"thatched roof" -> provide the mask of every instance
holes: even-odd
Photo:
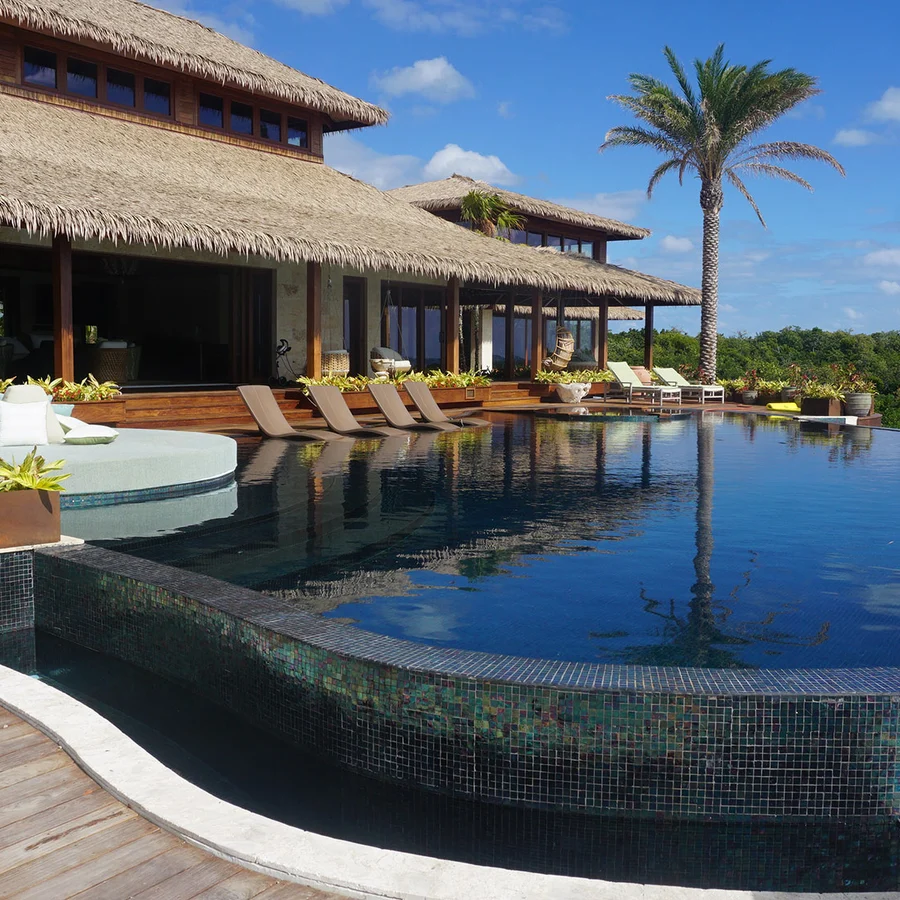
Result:
[[[565,306],[564,318],[568,320],[599,320],[599,310],[597,306]],[[639,321],[644,319],[643,311],[623,306],[610,306],[608,312],[608,319],[612,321]],[[530,306],[517,304],[514,308],[517,315],[526,316],[531,314],[532,310]],[[548,318],[556,318],[557,313],[555,306],[544,306],[543,315]],[[494,314],[502,316],[505,312],[507,307],[503,304],[499,304],[492,307]]]
[[[63,38],[94,42],[120,54],[300,105],[328,114],[343,127],[382,124],[389,118],[387,112],[264,55],[192,20],[130,0],[0,0],[0,16],[14,24]]]
[[[514,211],[524,215],[537,216],[564,224],[602,231],[613,239],[639,239],[649,236],[651,232],[646,229],[510,191],[461,175],[455,174],[445,179],[397,188],[389,192],[394,196],[432,212],[459,210],[464,196],[474,190],[478,190],[497,195]]]
[[[576,291],[638,303],[698,305],[700,292],[669,281],[566,254],[549,254],[487,238],[442,220],[322,164],[206,139],[201,137],[0,93],[0,223],[44,235],[56,232],[72,237],[261,256],[276,261],[316,261],[372,271],[385,269],[443,279],[456,276],[462,281],[538,289],[548,292]]]

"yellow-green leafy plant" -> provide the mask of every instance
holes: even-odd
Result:
[[[366,390],[367,384],[372,383],[372,379],[366,376],[334,375],[329,375],[316,379],[312,379],[301,375],[297,380],[302,387],[305,394],[309,393],[308,389],[309,385],[324,385],[335,386],[343,393],[361,392]]]
[[[35,385],[41,387],[47,394],[52,396],[56,387],[62,383],[63,379],[59,378],[53,379],[52,376],[48,376],[42,379],[36,379],[28,375],[27,380],[27,385]]]
[[[398,384],[408,380],[424,382],[431,388],[459,388],[475,386],[488,386],[492,382],[488,376],[468,372],[458,373],[450,373],[437,370],[429,372],[417,372],[413,371],[399,375],[394,381]]]
[[[49,376],[43,379],[27,378],[27,384],[41,387],[54,401],[68,403],[105,400],[120,395],[121,391],[118,385],[111,381],[100,383],[93,374],[90,374],[80,382],[71,382]]]
[[[62,468],[65,463],[62,459],[48,464],[38,453],[35,446],[20,464],[10,463],[0,458],[0,493],[24,490],[42,490],[60,492],[66,490],[61,485],[62,481],[70,477],[69,473],[57,475],[49,474]]]
[[[0,393],[2,393],[11,385],[15,382],[15,377],[11,378],[5,379],[0,379]]]
[[[611,383],[614,379],[612,373],[606,370],[592,369],[566,370],[556,372],[545,370],[538,372],[535,378],[536,382],[544,384],[599,383]]]

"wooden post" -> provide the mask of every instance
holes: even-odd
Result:
[[[53,314],[54,348],[54,375],[69,381],[74,381],[74,358],[72,280],[72,247],[70,239],[63,235],[55,235],[52,244]]]
[[[532,324],[531,347],[531,364],[532,382],[536,377],[537,373],[541,371],[544,357],[543,338],[543,297],[541,291],[535,289],[532,299]]]
[[[504,376],[508,379],[512,380],[515,376],[515,306],[516,294],[514,290],[507,293],[505,316],[505,351]]]
[[[644,366],[648,371],[652,370],[653,364],[653,312],[654,308],[648,304],[645,308],[644,333]]]
[[[309,261],[307,265],[307,312],[306,331],[307,355],[306,374],[308,378],[319,379],[322,375],[322,271],[320,263]]]
[[[602,370],[606,368],[608,364],[609,328],[609,299],[604,299],[600,304],[598,308],[597,337],[597,351],[596,356],[598,363],[598,368]]]
[[[459,340],[459,316],[460,312],[459,279],[452,276],[448,281],[446,292],[445,315],[444,329],[445,333],[445,371],[455,374],[459,372],[460,351]]]

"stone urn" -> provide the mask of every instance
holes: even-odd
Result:
[[[759,392],[754,389],[746,389],[741,391],[742,403],[745,405],[752,405],[756,403],[759,397]]]
[[[868,416],[871,412],[873,404],[873,394],[866,392],[846,392],[845,397],[846,415],[861,417]]]
[[[591,383],[583,383],[575,382],[564,384],[555,384],[554,387],[561,402],[566,403],[576,403],[580,401],[587,395],[591,388]]]

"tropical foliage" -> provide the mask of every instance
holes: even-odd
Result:
[[[464,196],[461,203],[461,219],[471,223],[473,229],[487,236],[505,239],[510,231],[523,228],[525,221],[523,217],[511,211],[507,204],[495,193],[490,193],[480,190],[472,190]]]
[[[808,181],[780,164],[788,160],[815,160],[827,163],[843,174],[843,167],[827,152],[814,146],[790,141],[753,143],[757,135],[790,110],[819,92],[815,78],[791,68],[770,72],[768,59],[751,66],[733,65],[724,59],[724,45],[720,45],[708,60],[694,60],[695,86],[670,48],[664,48],[665,57],[678,85],[674,88],[652,76],[633,74],[628,78],[635,94],[610,96],[644,124],[615,127],[608,132],[600,151],[617,146],[650,147],[667,157],[651,175],[647,190],[649,196],[666,173],[677,172],[680,184],[688,172],[700,180],[700,203],[703,214],[703,244],[700,367],[707,381],[718,373],[717,338],[719,218],[724,199],[724,182],[730,184],[749,202],[762,225],[766,226],[761,212],[743,179],[750,174],[784,179],[812,190]]]
[[[80,382],[71,382],[49,376],[41,379],[27,377],[27,384],[40,386],[53,401],[65,403],[106,400],[121,394],[119,386],[111,381],[101,383],[91,374]],[[15,378],[0,380],[0,394],[15,382]]]
[[[607,370],[568,370],[558,371],[542,370],[538,372],[535,378],[535,382],[546,384],[595,383],[608,383],[615,380],[611,372]]]
[[[465,372],[456,374],[437,370],[428,372],[412,371],[394,376],[387,380],[398,386],[408,380],[423,382],[432,388],[461,388],[475,386],[485,386],[490,384],[490,379],[486,376]],[[304,387],[304,392],[309,393],[306,389],[309,385],[330,385],[338,387],[343,393],[364,392],[370,383],[384,383],[386,379],[378,379],[366,376],[348,376],[331,375],[316,379],[311,379],[303,375],[296,380]]]
[[[42,490],[58,492],[65,490],[61,485],[62,481],[70,477],[69,473],[57,475],[48,474],[60,470],[65,463],[62,459],[48,464],[38,453],[35,446],[20,464],[10,463],[0,458],[0,493],[24,490]]]

